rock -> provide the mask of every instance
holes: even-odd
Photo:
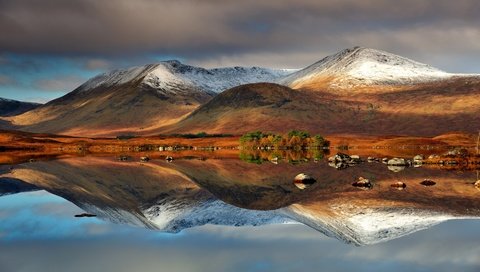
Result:
[[[357,162],[361,162],[361,159],[359,155],[351,155],[350,158],[351,161]]]
[[[309,187],[316,182],[316,180],[307,174],[301,173],[294,177],[294,185],[298,188],[302,190],[303,190]]]
[[[385,158],[382,158],[382,163],[383,163],[387,164],[389,159],[387,157],[383,157]]]
[[[272,157],[274,158],[270,159],[270,163],[271,162],[274,164],[278,164],[279,160],[279,158],[277,157]]]
[[[121,155],[117,157],[117,160],[120,161],[129,161],[131,157],[129,156],[123,155]]]
[[[424,158],[424,156],[422,155],[417,155],[413,157],[413,163],[415,167],[417,167],[423,164]]]
[[[393,158],[389,160],[388,160],[387,164],[389,165],[398,166],[407,166],[408,164],[408,163],[405,159],[401,158]]]
[[[359,177],[357,182],[352,183],[352,186],[362,189],[367,190],[371,189],[373,186],[369,180],[362,177]]]
[[[405,166],[387,165],[389,166],[387,166],[388,170],[389,170],[393,172],[399,172],[404,170],[405,168]]]
[[[430,159],[435,159],[439,158],[439,156],[434,154],[431,155],[427,158]]]
[[[173,157],[169,156],[167,156],[166,159],[167,162],[172,162],[173,161]]]
[[[347,162],[351,160],[350,156],[346,154],[342,153],[337,153],[337,154],[333,156],[333,161],[340,162]]]
[[[329,166],[334,168],[338,170],[345,169],[349,167],[349,165],[345,163],[341,162],[329,162],[328,164]]]
[[[480,190],[480,180],[477,180],[474,184],[475,187]]]
[[[378,158],[372,157],[368,157],[367,160],[369,162],[379,162],[380,160]]]
[[[143,157],[140,157],[140,161],[143,162],[148,162],[150,160],[149,157],[145,156],[141,156]]]
[[[361,160],[360,156],[356,155],[349,156],[349,155],[342,153],[337,153],[337,154],[328,158],[328,161],[337,164],[335,163],[353,164],[357,164],[361,162]]]
[[[426,186],[433,186],[437,183],[432,180],[426,179],[425,179],[421,182],[420,183],[421,185]]]
[[[96,216],[95,214],[83,213],[82,213],[80,214],[79,214],[73,216],[79,218],[84,217],[96,217]]]
[[[392,184],[391,183],[391,187],[392,187],[398,190],[402,190],[406,188],[407,185],[403,182],[397,182]]]

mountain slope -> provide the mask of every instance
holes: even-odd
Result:
[[[249,68],[236,67],[230,68],[205,69],[182,64],[177,61],[166,61],[158,64],[154,64],[122,70],[117,70],[94,77],[67,95],[52,101],[32,111],[9,119],[19,129],[26,131],[56,133],[71,135],[96,136],[113,136],[126,133],[131,134],[143,134],[158,130],[159,128],[175,122],[212,98],[216,92],[242,83],[273,80],[290,72],[283,70],[274,70],[255,67]]]
[[[223,132],[236,134],[254,130],[273,131],[286,131],[294,128],[311,130],[312,132],[322,130],[318,125],[321,120],[335,117],[331,114],[340,108],[336,106],[328,104],[323,105],[318,102],[318,97],[311,93],[296,91],[284,86],[272,83],[255,83],[243,85],[227,90],[220,94],[178,123],[168,128],[167,131],[176,132],[193,132],[202,130],[213,133]]]
[[[194,133],[201,131],[212,133],[225,133],[240,134],[257,130],[284,133],[294,129],[303,129],[315,133],[327,134],[348,133],[379,135],[393,134],[398,135],[434,136],[453,131],[475,132],[480,126],[480,93],[478,88],[480,80],[466,83],[462,81],[451,82],[447,85],[436,86],[432,85],[413,90],[395,92],[379,95],[365,95],[351,96],[347,99],[309,90],[294,90],[287,87],[271,83],[261,83],[242,85],[223,92],[179,122],[166,128],[166,132]]]
[[[0,98],[0,116],[4,117],[17,115],[34,109],[40,106],[42,105],[38,103],[25,102],[7,99],[4,98]]]

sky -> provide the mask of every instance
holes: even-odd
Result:
[[[158,62],[164,60],[177,59],[188,64],[210,68],[228,66],[258,66],[278,68],[302,68],[342,49],[358,46],[380,49],[426,63],[449,72],[480,73],[480,0],[406,0],[402,1],[374,0],[343,0],[333,1],[311,0],[207,0],[203,1],[191,0],[111,0],[107,1],[89,0],[0,0],[0,97],[29,101],[45,102],[69,92],[94,75],[113,69]]]

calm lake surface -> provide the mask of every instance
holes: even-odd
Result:
[[[428,166],[388,169],[387,164],[368,162],[337,170],[324,159],[298,158],[264,161],[242,156],[221,158],[179,157],[170,162],[158,157],[142,163],[139,156],[126,156],[125,161],[119,161],[116,155],[75,157],[69,156],[53,159],[38,159],[12,165],[0,165],[0,271],[294,271],[480,271],[480,191],[473,184],[478,178],[478,172],[453,168],[449,170]],[[316,181],[294,182],[295,176],[303,172]],[[360,179],[368,179],[370,184],[367,188],[351,186]],[[435,185],[425,186],[420,183],[425,180],[434,181]],[[392,187],[392,184],[405,184],[405,188]]]

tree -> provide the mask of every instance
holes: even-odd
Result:
[[[305,139],[310,137],[310,133],[306,131],[292,130],[288,133],[288,137],[289,139],[293,137],[293,136],[297,136],[301,138],[301,139]]]

